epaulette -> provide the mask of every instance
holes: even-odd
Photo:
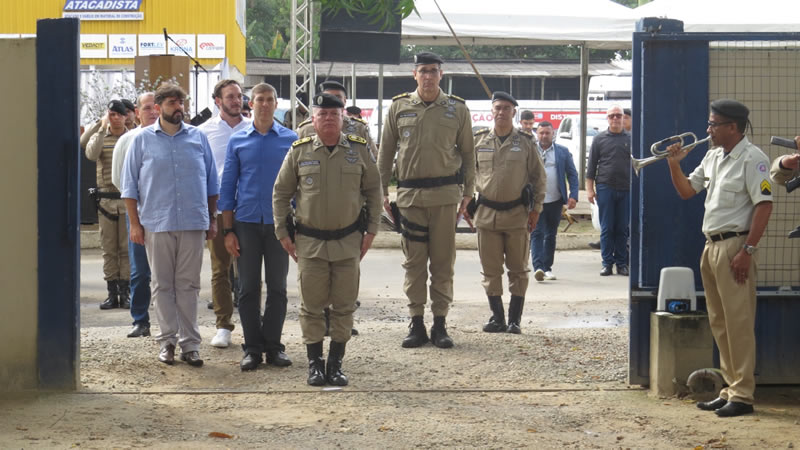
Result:
[[[362,124],[367,125],[367,121],[361,118],[355,117],[351,117],[351,120],[362,123]]]
[[[298,125],[298,129],[303,126],[307,124],[313,123],[311,118],[309,118],[303,121]]]
[[[299,146],[308,142],[312,141],[313,138],[310,136],[308,136],[297,140],[293,142],[292,146],[293,148]]]
[[[478,129],[478,130],[474,132],[474,136],[478,136],[479,135],[484,134],[490,131],[490,128],[488,127],[483,127],[485,128]]]
[[[532,138],[533,138],[533,134],[530,132],[526,130],[520,129],[518,129],[519,133],[527,137]]]
[[[392,98],[392,100],[395,100],[406,97],[410,97],[411,93],[409,92],[405,92],[407,93],[404,93],[397,95]]]
[[[451,94],[447,94],[448,97],[459,101],[463,103],[466,103],[465,99],[462,98],[458,96]]]
[[[362,144],[366,144],[367,143],[366,139],[362,138],[362,137],[350,134],[348,134],[347,137],[350,141]]]

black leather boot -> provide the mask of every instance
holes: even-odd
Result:
[[[117,281],[118,295],[120,308],[130,309],[130,284],[129,280],[123,280],[121,279]]]
[[[512,295],[511,298],[509,307],[508,322],[507,332],[514,334],[521,334],[521,329],[520,324],[524,303],[524,297]]]
[[[345,351],[345,343],[339,343],[331,340],[330,344],[326,370],[326,380],[329,385],[338,386],[348,386],[348,377],[341,371],[342,361]]]
[[[409,328],[409,333],[402,343],[402,347],[407,348],[414,348],[419,347],[429,342],[429,340],[422,316],[412,316]]]
[[[325,361],[323,357],[323,342],[322,341],[315,343],[306,345],[309,362],[309,366],[307,383],[312,386],[322,386],[326,384],[325,375]]]
[[[504,310],[501,296],[489,296],[488,299],[490,308],[493,314],[489,321],[484,325],[483,330],[485,332],[494,333],[506,331],[507,327],[506,326]]]
[[[117,280],[108,280],[107,283],[108,296],[100,305],[100,309],[105,310],[114,309],[119,307],[118,289],[117,284]]]
[[[452,340],[447,333],[446,328],[446,320],[445,316],[435,316],[433,325],[431,329],[431,340],[436,347],[441,348],[451,348],[454,344]]]

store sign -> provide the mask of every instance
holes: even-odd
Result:
[[[225,34],[197,34],[197,40],[198,58],[225,58]]]
[[[136,56],[137,46],[136,34],[111,34],[109,37],[109,58],[133,58]]]
[[[196,57],[195,36],[194,34],[170,34],[171,41],[169,41],[169,55],[179,55],[183,56],[186,54],[181,49],[185,50],[191,57]],[[162,37],[162,43],[163,41],[163,35]]]
[[[164,34],[140,34],[138,37],[138,56],[159,55],[166,55]]]
[[[62,17],[74,17],[84,20],[143,20],[144,16],[143,12],[139,11],[141,6],[142,0],[65,0]]]
[[[107,36],[104,34],[80,34],[80,58],[107,58]]]

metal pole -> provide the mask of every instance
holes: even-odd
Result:
[[[380,145],[380,141],[382,134],[383,119],[383,115],[384,75],[384,69],[383,64],[379,64],[378,73],[378,93],[377,91],[378,103],[377,109],[378,117],[377,121],[378,127],[378,135],[376,140]]]
[[[297,46],[297,35],[295,23],[297,19],[297,0],[291,0],[292,25],[290,35],[290,46],[292,50],[290,53],[290,73],[289,77],[290,87],[290,111],[293,127],[297,127],[296,102],[296,90],[297,56],[296,52]]]
[[[453,86],[453,78],[454,77],[450,76],[448,78],[448,94],[451,94],[452,96]]]
[[[547,78],[543,77],[541,79],[541,85],[540,100],[545,100],[545,83],[546,79]]]
[[[352,70],[351,79],[352,77],[351,86],[351,92],[352,106],[355,106],[356,104],[357,93],[356,88],[357,79],[356,70],[356,64],[352,64]]]
[[[586,145],[587,119],[588,70],[589,51],[584,41],[581,46],[580,59],[581,66],[580,79],[580,141],[580,166],[579,179],[580,189],[585,189],[586,161],[587,152]]]

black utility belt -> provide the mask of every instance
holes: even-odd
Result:
[[[430,188],[463,183],[463,177],[459,174],[454,174],[456,175],[442,177],[424,178],[404,180],[398,180],[398,188]]]
[[[517,206],[524,204],[522,197],[512,201],[504,202],[499,202],[493,201],[479,194],[477,202],[478,205],[486,206],[492,209],[500,211],[504,211],[512,209]]]
[[[725,232],[711,235],[707,235],[707,237],[710,241],[715,242],[731,238],[750,234],[749,233],[749,229],[748,231],[738,232]]]
[[[296,232],[316,239],[328,241],[331,240],[338,240],[343,238],[358,230],[360,225],[360,220],[355,220],[357,221],[345,228],[334,230],[322,230],[308,227],[298,222],[295,225]]]

